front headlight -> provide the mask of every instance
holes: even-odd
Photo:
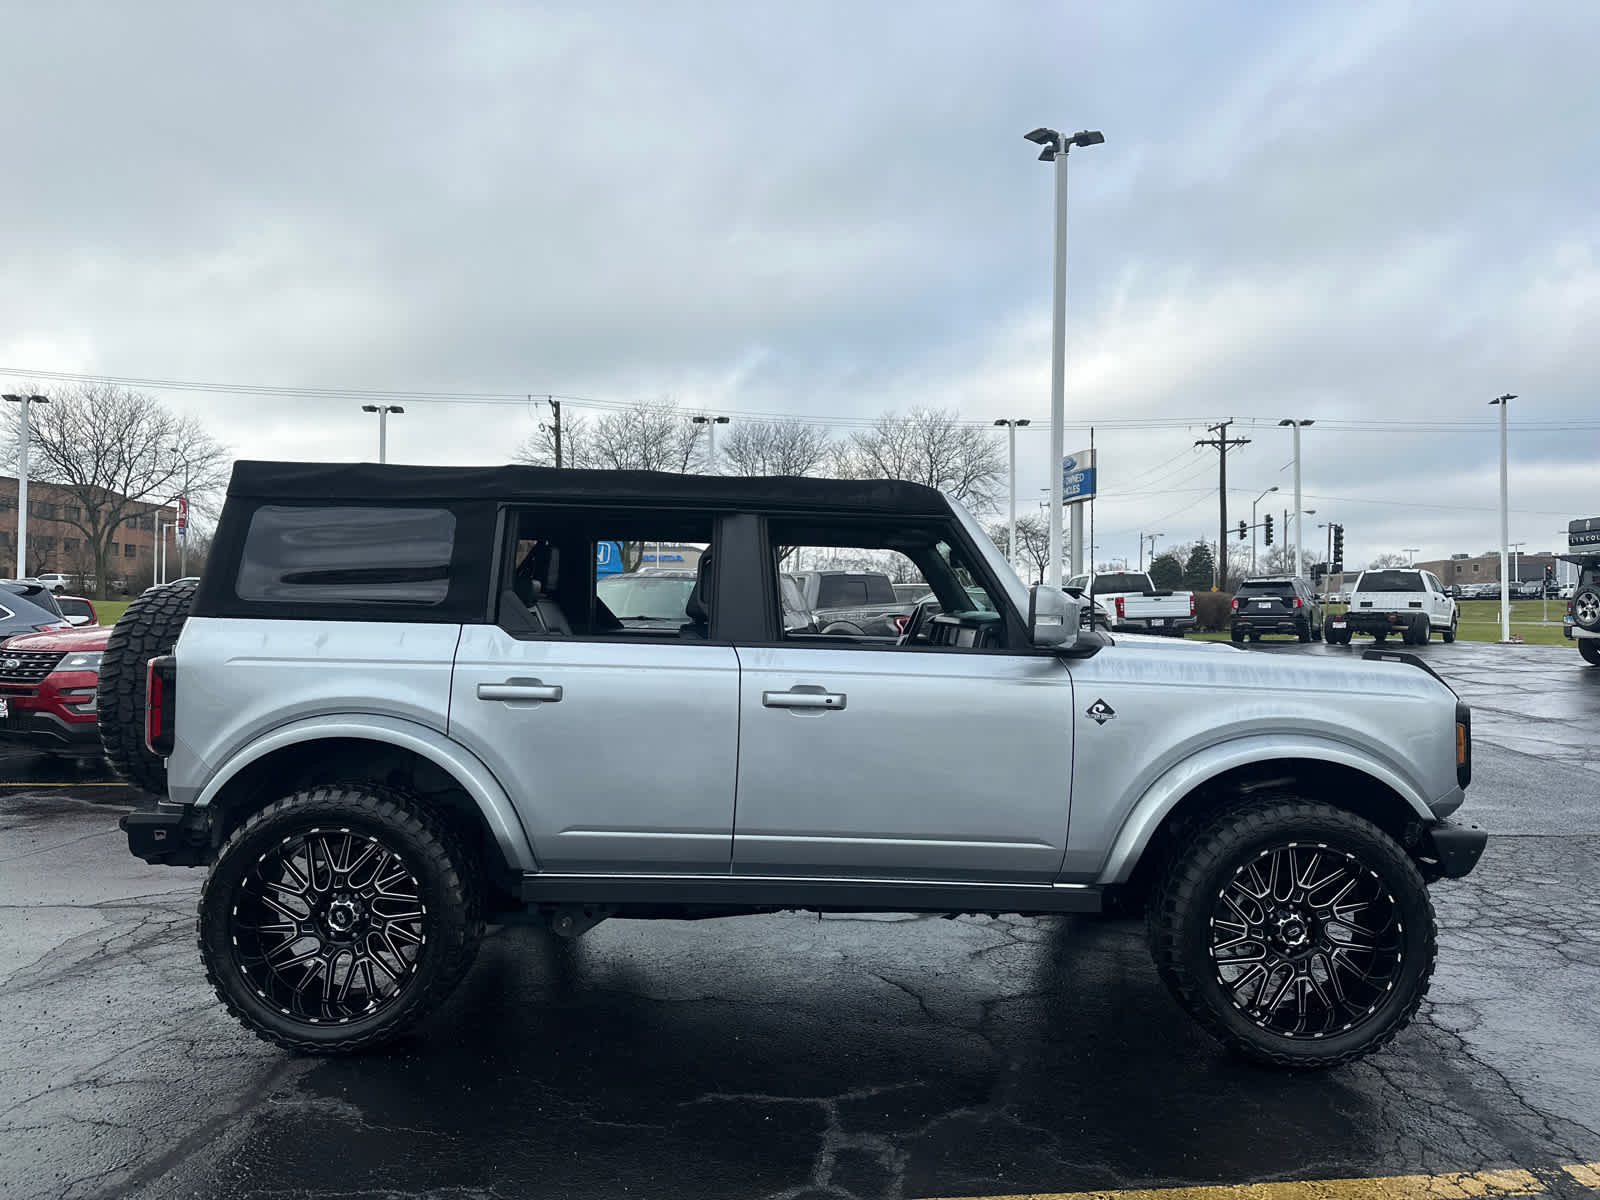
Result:
[[[67,654],[57,666],[53,669],[52,673],[72,671],[91,671],[98,672],[103,652],[73,652]]]

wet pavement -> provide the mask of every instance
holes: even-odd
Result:
[[[572,944],[521,927],[493,931],[460,992],[413,1040],[385,1053],[334,1062],[296,1058],[251,1038],[225,1015],[202,977],[192,929],[200,872],[148,867],[127,855],[114,821],[134,798],[98,774],[26,756],[0,754],[0,1197],[191,1197],[960,1197],[1521,1169],[1534,1175],[1515,1190],[1594,1197],[1582,1164],[1600,1160],[1600,676],[1569,647],[1458,645],[1419,651],[1475,708],[1475,779],[1464,814],[1495,833],[1476,874],[1435,888],[1443,941],[1432,992],[1418,1019],[1386,1052],[1335,1072],[1290,1074],[1249,1067],[1226,1055],[1180,1012],[1155,977],[1138,923],[1122,920],[771,916],[694,923],[609,921]],[[1350,649],[1265,643],[1252,652],[1350,654]],[[1466,1183],[1436,1194],[1482,1194]]]

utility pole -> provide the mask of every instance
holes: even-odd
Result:
[[[563,468],[563,457],[561,411],[561,402],[554,399],[552,395],[546,395],[546,402],[552,410],[552,421],[549,427],[553,436],[554,459],[556,469]]]
[[[1217,434],[1216,438],[1196,440],[1194,445],[1211,447],[1219,449],[1219,510],[1220,514],[1217,567],[1218,590],[1227,590],[1227,548],[1228,524],[1226,469],[1226,455],[1229,447],[1250,444],[1251,438],[1227,438],[1227,430],[1234,420],[1229,419],[1207,427],[1208,431]]]

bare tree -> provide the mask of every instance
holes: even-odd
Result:
[[[1022,562],[1030,568],[1026,573],[1034,582],[1042,584],[1049,561],[1049,534],[1047,522],[1036,515],[1024,515],[1017,519],[1017,547],[1014,553],[1009,546],[1009,528],[1007,522],[998,522],[987,530],[996,547],[1013,563]]]
[[[827,429],[794,419],[773,421],[736,421],[731,424],[719,447],[719,454],[726,459],[734,474],[757,476],[811,476],[829,460],[832,442]]]
[[[92,559],[98,597],[104,599],[111,574],[110,546],[124,522],[150,515],[152,509],[170,504],[186,485],[191,498],[218,494],[225,484],[230,462],[226,451],[194,418],[175,416],[153,396],[111,385],[85,384],[51,394],[50,404],[31,406],[30,476],[64,489],[76,503],[62,506],[61,521],[81,531]],[[15,464],[21,436],[20,412],[8,404],[4,417],[4,442],[9,461]]]
[[[647,470],[686,473],[698,463],[703,428],[671,400],[640,402],[593,419],[573,418],[563,423],[563,463],[568,467],[625,470]],[[516,453],[517,460],[542,465],[554,464],[553,430],[543,428],[530,437]]]
[[[1368,568],[1373,570],[1408,567],[1409,563],[1406,555],[1398,553],[1387,553],[1376,556],[1370,563]]]
[[[846,477],[902,479],[941,489],[981,512],[994,511],[1005,477],[1007,459],[999,443],[984,431],[961,424],[957,411],[916,408],[907,414],[883,413],[870,428],[852,434],[835,455],[837,470]]]

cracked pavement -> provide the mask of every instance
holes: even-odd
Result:
[[[1553,1192],[1594,1196],[1554,1167],[1600,1159],[1600,677],[1570,647],[1435,645],[1419,651],[1474,706],[1475,779],[1463,814],[1495,835],[1476,873],[1434,889],[1443,939],[1432,991],[1417,1020],[1386,1052],[1331,1073],[1281,1074],[1232,1060],[1181,1013],[1155,978],[1138,923],[1125,920],[782,915],[699,922],[607,922],[571,944],[520,926],[493,930],[465,984],[415,1038],[388,1052],[341,1060],[298,1059],[254,1039],[230,1020],[205,983],[193,937],[200,871],[149,867],[129,856],[114,823],[131,794],[23,755],[1,755],[0,858],[0,1194],[9,1200],[191,1197],[354,1198],[969,1196],[1522,1168],[1539,1172]],[[1263,643],[1257,653],[1349,654],[1344,648]]]

